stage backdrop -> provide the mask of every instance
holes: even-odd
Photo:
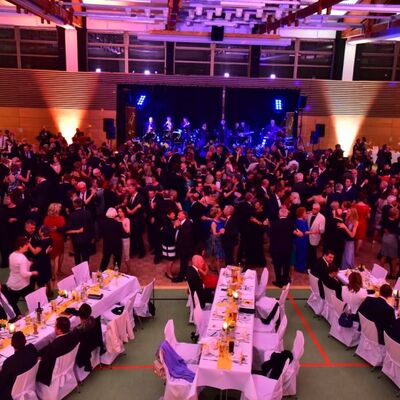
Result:
[[[174,127],[178,128],[183,117],[187,116],[191,122],[192,128],[199,128],[203,122],[207,122],[211,126],[216,125],[220,119],[222,114],[222,88],[214,87],[193,87],[171,86],[127,85],[118,85],[117,94],[117,140],[118,144],[124,143],[127,135],[125,122],[126,120],[126,107],[132,106],[136,108],[136,136],[142,137],[145,123],[151,115],[156,122],[157,132],[162,132],[162,125],[168,115],[173,118]]]

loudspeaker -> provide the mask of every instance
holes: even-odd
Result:
[[[103,121],[103,130],[106,134],[106,138],[109,139],[115,139],[116,133],[114,123],[114,119],[110,118],[104,118]]]
[[[319,137],[317,132],[316,131],[312,131],[310,135],[310,144],[314,145],[319,143]]]
[[[212,26],[211,35],[211,40],[214,41],[223,41],[224,37],[224,27],[222,26]]]
[[[322,138],[320,137],[325,137],[325,124],[316,124],[315,127],[315,132],[318,136],[318,137]]]
[[[293,138],[297,140],[298,136],[299,126],[298,127],[299,122],[298,117],[298,113],[296,110],[293,114],[292,132]]]
[[[307,104],[307,96],[300,95],[298,99],[298,109],[305,109],[305,108]]]

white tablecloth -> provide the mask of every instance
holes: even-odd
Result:
[[[370,271],[366,270],[362,271],[364,272],[360,272],[362,277],[363,283],[363,287],[367,289],[372,285],[380,287],[381,286],[386,283],[387,283],[386,280],[382,279],[378,279],[371,275]],[[349,282],[348,277],[352,271],[353,270],[347,269],[345,270],[340,270],[337,277],[340,282],[347,286]]]
[[[235,332],[235,341],[234,354],[232,357],[232,368],[228,370],[217,368],[218,354],[216,351],[211,352],[203,351],[200,360],[196,381],[196,386],[208,386],[220,389],[233,389],[241,391],[245,393],[247,398],[256,400],[257,397],[251,373],[252,365],[252,351],[254,320],[254,314],[243,313],[239,312]],[[209,347],[217,340],[221,332],[224,319],[225,307],[223,303],[227,304],[227,277],[228,269],[222,269],[219,278],[214,300],[212,306],[211,313],[206,336],[201,342],[207,343]],[[240,292],[241,293],[239,307],[255,310],[256,271],[248,270]],[[244,361],[241,364],[239,360],[242,353],[244,357]]]
[[[140,290],[140,285],[138,279],[134,276],[126,275],[124,274],[117,278],[113,278],[109,284],[101,290],[103,297],[99,300],[89,299],[86,301],[92,308],[92,314],[95,318],[101,315],[106,311],[112,308],[113,305],[123,300],[137,291]],[[32,335],[27,337],[27,342],[34,344],[37,349],[40,350],[55,339],[54,327],[57,316],[55,313],[47,322],[46,325],[40,328],[37,336]],[[11,345],[0,350],[0,368],[5,359],[14,353],[14,350]],[[79,323],[79,318],[73,315],[70,319],[72,328],[76,327]],[[16,322],[17,330],[25,325],[25,320],[21,319],[20,321]],[[44,312],[49,311],[50,307],[50,304],[43,306]],[[79,308],[82,302],[71,305],[74,308]],[[56,302],[59,303],[67,300],[59,297]],[[92,285],[91,281],[87,282],[87,284]],[[30,315],[34,318],[34,313]]]

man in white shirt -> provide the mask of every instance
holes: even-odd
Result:
[[[321,236],[325,231],[325,218],[320,212],[320,206],[318,203],[314,203],[312,207],[312,211],[307,217],[307,222],[309,230],[305,233],[309,236],[308,257],[308,265],[311,269],[315,263],[317,259],[317,249],[319,244],[321,240]]]

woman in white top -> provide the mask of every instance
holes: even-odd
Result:
[[[34,289],[30,283],[31,276],[38,276],[38,271],[30,271],[31,263],[24,254],[28,250],[29,240],[23,236],[16,239],[16,249],[9,257],[9,262],[10,274],[7,282],[7,286],[10,298],[12,304],[17,304],[20,297],[24,297]]]
[[[357,272],[352,272],[349,276],[349,285],[342,288],[342,297],[343,301],[348,305],[349,311],[353,314],[357,314],[358,309],[361,304],[368,295],[367,290],[362,287],[363,284],[361,274]]]
[[[125,206],[121,206],[117,208],[118,215],[117,219],[122,225],[124,233],[122,240],[122,260],[126,266],[128,274],[129,272],[130,248],[130,233],[131,231],[130,220],[127,216],[127,210]]]

